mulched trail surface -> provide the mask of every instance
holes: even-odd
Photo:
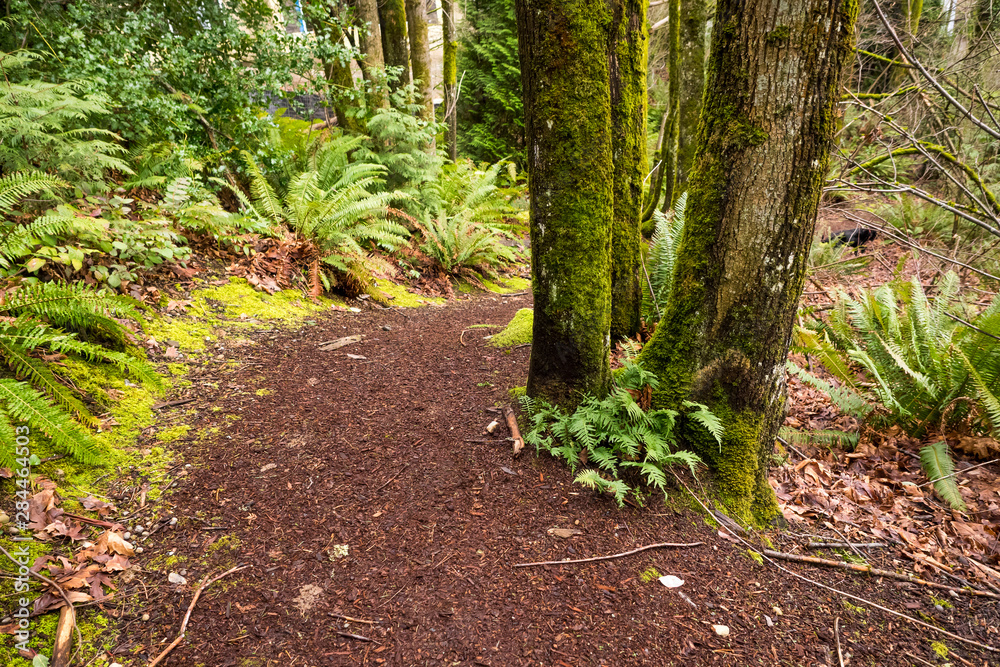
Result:
[[[179,480],[165,508],[180,520],[155,535],[146,555],[181,555],[188,583],[180,587],[167,583],[167,571],[147,570],[121,592],[144,599],[151,621],[126,625],[134,657],[155,656],[176,635],[193,590],[204,577],[240,563],[249,567],[211,586],[194,609],[185,641],[169,655],[166,665],[484,665],[508,667],[526,665],[838,665],[834,619],[845,659],[852,665],[913,665],[907,652],[933,664],[944,664],[929,647],[936,634],[876,610],[844,605],[840,598],[752,560],[743,546],[725,540],[696,513],[668,508],[654,498],[646,509],[618,509],[611,500],[572,485],[572,474],[561,464],[528,451],[515,460],[497,407],[510,402],[506,389],[525,384],[529,347],[505,351],[485,346],[481,324],[505,324],[531,297],[478,296],[439,307],[335,313],[295,332],[253,334],[258,344],[239,349],[241,368],[222,377],[218,392],[194,386],[201,416],[196,431],[222,427],[214,437],[177,445],[191,466]],[[986,643],[1000,643],[996,603],[948,596],[954,608],[935,608],[929,589],[833,570],[792,567],[814,578]],[[652,550],[616,560],[575,565],[514,568],[515,563],[615,554],[654,542],[701,542],[703,547]],[[992,659],[946,639],[965,664],[997,664]],[[361,333],[364,341],[330,352],[318,351],[319,343]],[[656,578],[671,573],[686,581],[680,589],[667,589]],[[786,533],[771,536],[779,549],[802,539]],[[569,539],[552,535],[553,527],[581,531]],[[495,436],[483,435],[493,418],[502,422]],[[712,624],[729,626],[729,637],[717,636]]]

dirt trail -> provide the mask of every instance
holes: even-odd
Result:
[[[500,415],[486,410],[510,401],[506,390],[526,379],[528,347],[506,352],[483,345],[484,329],[463,330],[474,324],[504,324],[530,297],[480,296],[439,308],[334,313],[314,326],[287,334],[259,334],[260,344],[245,349],[240,370],[222,377],[219,395],[196,393],[201,419],[197,432],[219,425],[219,434],[183,451],[192,466],[167,501],[179,523],[158,533],[146,554],[160,554],[162,571],[147,571],[124,592],[145,597],[152,622],[125,625],[138,656],[155,655],[176,633],[194,586],[207,574],[244,562],[251,567],[213,586],[194,610],[186,641],[172,653],[167,665],[562,665],[837,665],[834,619],[840,617],[840,639],[853,665],[913,665],[905,650],[938,664],[929,644],[931,636],[882,613],[849,608],[833,597],[759,565],[691,513],[671,510],[653,499],[649,508],[617,510],[613,502],[571,485],[572,474],[558,463],[529,451],[514,461]],[[810,575],[909,613],[923,612],[953,632],[996,640],[981,625],[998,626],[996,606],[952,598],[954,609],[935,610],[928,591],[839,572],[809,570]],[[514,568],[514,563],[611,554],[662,541],[705,542],[705,546],[675,551],[656,550],[617,560],[574,566]],[[328,352],[317,351],[318,343],[362,333],[364,342]],[[189,585],[179,591],[166,581],[167,572],[184,568]],[[656,578],[670,573],[686,580],[679,590],[666,589]],[[949,641],[947,645],[979,666],[984,659]],[[567,540],[549,533],[552,527],[581,531]],[[496,417],[499,437],[483,436],[484,426]],[[729,637],[717,636],[712,624],[729,626]]]

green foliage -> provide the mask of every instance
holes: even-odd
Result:
[[[367,122],[367,137],[354,156],[356,160],[382,166],[385,170],[385,189],[390,190],[400,190],[415,199],[406,205],[412,212],[419,214],[416,204],[422,190],[438,177],[442,161],[435,153],[428,151],[438,131],[438,124],[421,120],[416,113],[408,113],[393,108],[377,110]]]
[[[465,17],[460,29],[457,70],[463,75],[458,103],[458,133],[460,152],[478,161],[494,162],[509,157],[523,168],[526,164],[521,78],[513,0],[473,0],[463,5]]]
[[[920,453],[921,466],[925,473],[932,482],[937,494],[954,509],[965,512],[967,508],[963,500],[954,477],[954,464],[949,454],[947,443],[943,441],[922,447]]]
[[[320,259],[337,273],[349,275],[363,284],[369,279],[365,266],[368,245],[391,251],[406,243],[408,234],[406,229],[388,219],[390,203],[404,199],[406,195],[397,191],[374,193],[370,191],[382,186],[386,169],[381,165],[363,162],[348,162],[348,154],[356,148],[361,139],[343,137],[323,145],[310,160],[311,169],[293,178],[286,191],[280,194],[272,187],[249,154],[244,154],[251,181],[252,200],[237,192],[247,210],[247,214],[262,225],[287,225],[302,237],[315,243],[319,251]]]
[[[420,248],[448,274],[471,276],[470,271],[477,271],[491,277],[496,275],[495,267],[516,261],[516,256],[510,248],[504,246],[496,232],[489,228],[458,216],[450,217],[443,216],[437,220],[431,219],[422,228],[425,240]]]
[[[833,241],[829,242],[815,242],[811,245],[807,265],[811,274],[821,270],[832,271],[838,274],[853,274],[861,270],[870,263],[872,257],[860,257],[855,255],[856,249],[846,244]]]
[[[658,321],[670,298],[674,276],[674,271],[678,247],[685,223],[685,214],[687,199],[687,192],[683,192],[677,200],[672,215],[668,216],[659,211],[653,213],[655,228],[647,259],[647,268],[652,295],[649,291],[649,286],[643,290],[643,316],[648,323]]]
[[[35,54],[22,50],[9,53],[0,51],[0,70],[4,75],[0,87],[0,166],[0,172],[42,170],[76,182],[101,181],[104,170],[113,169],[130,174],[130,167],[119,157],[125,150],[114,141],[119,137],[109,131],[85,127],[87,123],[106,117],[110,110],[108,97],[98,92],[87,93],[87,83],[82,81],[52,83],[37,79],[38,65],[43,61]]]
[[[847,413],[880,425],[898,424],[909,434],[920,437],[930,432],[964,428],[972,431],[997,433],[1000,428],[1000,337],[1000,295],[978,314],[958,300],[959,283],[957,275],[950,271],[941,278],[937,295],[929,299],[916,276],[910,281],[881,286],[872,291],[860,290],[857,301],[842,293],[830,315],[828,323],[818,322],[795,331],[795,349],[816,356],[839,383],[839,387],[818,378],[790,363],[790,370],[815,387],[829,394],[838,406]],[[953,318],[970,321],[971,327]]]
[[[853,451],[859,440],[859,434],[835,430],[798,431],[789,427],[782,427],[779,433],[780,437],[794,445],[816,444],[825,447],[837,447]]]
[[[656,388],[658,381],[654,374],[628,362],[623,370],[616,374],[615,385],[605,399],[587,396],[571,415],[558,407],[529,397],[522,398],[522,403],[531,421],[531,429],[525,437],[525,442],[566,461],[574,472],[581,466],[590,466],[577,475],[575,482],[594,489],[612,492],[620,507],[629,493],[638,494],[621,476],[628,471],[636,472],[645,484],[666,492],[666,466],[684,464],[693,470],[702,460],[693,452],[678,449],[675,431],[678,412],[664,409],[644,411],[636,401],[633,394]],[[722,423],[702,405],[685,401],[685,417],[703,426],[721,446]]]

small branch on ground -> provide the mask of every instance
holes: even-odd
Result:
[[[67,667],[70,663],[73,633],[73,631],[76,626],[75,620],[76,615],[74,606],[65,606],[61,608],[56,633],[53,649],[51,667]]]
[[[839,633],[839,623],[840,619],[838,616],[835,620],[835,626],[834,626],[838,658],[839,666],[842,667],[845,665],[842,651]]]
[[[524,563],[514,564],[515,568],[550,565],[565,565],[592,562],[616,559],[636,554],[647,550],[661,548],[688,548],[705,545],[702,541],[692,543],[658,543],[645,546],[629,551],[612,555],[573,560],[551,561]]]
[[[524,447],[524,442],[519,431],[516,418],[512,409],[508,406],[503,407],[503,413],[514,443],[513,446],[513,453],[514,457],[518,456]]]
[[[407,464],[398,472],[392,477],[374,491],[373,493],[380,491],[387,486],[409,468],[411,464]]]
[[[365,624],[374,625],[374,621],[359,619],[331,612],[327,614],[332,617],[347,621]]]
[[[811,549],[834,548],[886,548],[888,545],[879,542],[867,543],[835,542],[809,542],[805,547]]]
[[[210,585],[228,575],[247,568],[250,566],[248,565],[234,567],[220,574],[213,577],[206,577],[195,592],[184,617],[177,637],[153,660],[149,663],[148,667],[154,667],[165,659],[168,654],[178,645],[182,642],[186,634],[186,629],[190,619],[191,614],[203,591]]]
[[[373,640],[369,638],[359,635],[348,633],[338,631],[336,634],[343,637],[360,641],[369,642],[373,642]]]

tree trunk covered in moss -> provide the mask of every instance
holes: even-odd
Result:
[[[363,57],[358,61],[366,80],[376,84],[382,77],[380,71],[385,67],[385,61],[382,44],[382,37],[378,13],[377,0],[356,0],[355,6],[357,23],[360,35],[359,46]],[[375,94],[372,101],[375,106],[385,106],[385,101],[383,95]]]
[[[653,398],[654,407],[678,407],[684,398],[706,403],[722,419],[726,430],[722,447],[707,438],[698,439],[696,428],[684,428],[690,444],[715,470],[718,496],[740,520],[763,524],[779,512],[766,476],[774,439],[785,412],[785,362],[832,141],[842,69],[850,61],[857,0],[758,0],[719,0],[705,98],[693,171],[689,182],[686,224],[678,251],[673,294],[654,335],[641,354],[638,362],[659,376],[661,383]]]
[[[455,9],[456,5],[455,0],[442,0],[444,46],[443,51],[443,78],[445,117],[445,121],[447,125],[447,150],[449,157],[453,162],[457,160],[457,37]]]
[[[381,28],[383,51],[386,66],[402,68],[399,76],[392,87],[395,90],[410,83],[409,49],[407,43],[407,26],[405,0],[386,0],[379,7],[379,13],[381,20]]]
[[[584,393],[605,394],[609,386],[611,243],[613,165],[608,50],[611,17],[609,5],[601,0],[517,0],[516,8],[528,158],[534,307],[533,336],[527,393],[572,408]]]
[[[431,85],[431,66],[426,8],[426,0],[405,0],[405,8],[408,27],[412,73],[414,81],[419,81],[418,88],[419,97],[418,101],[422,108],[421,117],[425,120],[433,120],[434,114],[433,101]]]
[[[646,122],[647,108],[646,67],[648,51],[648,30],[646,18],[647,0],[617,0],[614,5],[611,46],[609,52],[613,164],[614,168],[613,199],[611,307],[611,339],[631,338],[638,332],[641,306],[640,273],[640,226],[644,172],[646,164]]]
[[[678,145],[676,167],[676,186],[677,196],[687,188],[687,183],[693,163],[696,141],[696,136],[705,84],[706,31],[710,0],[682,0],[680,11],[681,46],[679,120]]]
[[[664,149],[669,119],[669,109],[662,114],[653,166],[650,176],[650,187],[646,197],[641,220],[641,233],[646,236],[651,236],[655,228],[652,218],[658,204],[663,184],[663,169]]]
[[[668,9],[669,52],[668,71],[669,80],[668,97],[668,123],[662,151],[663,157],[663,177],[664,199],[663,211],[667,211],[671,207],[675,193],[677,174],[680,126],[681,66],[682,55],[680,41],[681,28],[680,11],[680,0],[669,0]]]
[[[330,99],[337,118],[337,126],[355,132],[360,131],[357,121],[349,115],[347,111],[353,104],[354,82],[350,67],[350,61],[343,62],[335,56],[324,64],[324,74],[331,87]]]

